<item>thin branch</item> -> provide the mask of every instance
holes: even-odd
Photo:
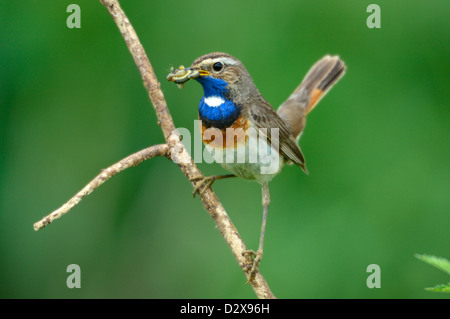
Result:
[[[105,169],[90,182],[80,191],[67,202],[59,208],[39,221],[34,224],[34,228],[36,231],[41,229],[68,212],[75,206],[85,197],[91,193],[109,179],[120,172],[130,167],[136,166],[142,162],[156,156],[168,156],[169,147],[165,144],[160,144],[142,150],[131,155],[123,159],[111,166]]]
[[[154,107],[158,120],[158,125],[160,125],[166,140],[175,129],[175,126],[170,113],[168,109],[167,104],[162,91],[160,88],[160,84],[157,79],[152,66],[143,48],[133,27],[118,3],[118,1],[104,0],[99,0],[108,10],[117,25],[134,60],[138,68],[143,80],[145,88],[147,89],[150,99]]]
[[[159,155],[168,157],[179,166],[184,174],[194,187],[200,186],[203,175],[181,142],[179,134],[176,130],[158,81],[151,65],[139,40],[137,35],[119,4],[117,0],[99,0],[106,7],[117,25],[131,53],[140,73],[153,105],[167,144],[155,146],[148,149],[159,147],[159,151],[147,158],[140,158],[129,166],[134,166],[147,159]],[[214,192],[209,187],[200,193],[200,198],[204,206],[215,222],[220,232],[230,248],[237,262],[248,279],[252,261],[250,256],[242,254],[247,250],[246,246]],[[103,175],[104,171],[98,176],[81,191],[59,209],[34,225],[36,230],[41,228],[68,211],[84,197],[89,194],[106,180],[105,176],[110,177],[127,168],[124,163],[139,152],[130,156],[111,167],[112,175]],[[250,282],[258,298],[275,298],[263,276],[258,271]]]

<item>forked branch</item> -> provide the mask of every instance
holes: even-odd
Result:
[[[34,228],[36,231],[41,229],[70,211],[75,206],[85,197],[90,194],[102,184],[113,176],[130,167],[136,166],[148,159],[158,156],[168,156],[169,152],[168,153],[169,148],[165,143],[147,148],[128,156],[111,166],[105,169],[90,182],[80,191],[67,202],[59,208],[50,214],[34,224]]]

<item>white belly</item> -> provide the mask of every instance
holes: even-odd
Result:
[[[250,135],[245,143],[238,143],[237,147],[232,147],[224,149],[220,148],[216,148],[210,145],[206,145],[205,147],[212,157],[213,160],[229,171],[236,175],[246,179],[258,181],[260,183],[268,182],[281,171],[285,163],[284,157],[280,155],[278,151],[270,146],[264,138],[260,138]]]

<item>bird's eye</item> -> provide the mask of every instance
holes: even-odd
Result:
[[[223,69],[224,65],[222,62],[217,62],[213,64],[213,70],[217,72],[221,71]]]

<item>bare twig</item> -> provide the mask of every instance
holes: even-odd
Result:
[[[50,214],[34,224],[34,228],[36,231],[41,229],[68,212],[84,198],[113,176],[130,167],[136,166],[146,160],[158,156],[168,156],[169,147],[165,144],[160,144],[144,149],[129,156],[123,159],[111,166],[105,169],[90,182],[80,191],[67,202],[59,208]]]
[[[158,120],[158,125],[162,126],[161,127],[166,140],[175,128],[174,124],[162,91],[160,88],[160,84],[157,79],[152,66],[143,48],[133,27],[118,3],[118,1],[104,0],[99,0],[108,10],[117,25],[134,60],[138,68],[143,80],[145,88],[147,89],[150,99],[154,107]]]
[[[166,144],[154,146],[130,156],[102,172],[81,191],[59,209],[34,225],[36,230],[40,229],[55,219],[66,213],[84,197],[93,191],[107,179],[130,166],[134,166],[145,160],[155,156],[166,156],[179,165],[181,170],[194,187],[200,186],[201,180],[204,177],[181,142],[179,134],[176,130],[158,81],[137,35],[117,0],[99,0],[107,9],[116,23],[135,61],[155,110],[157,117],[165,138]],[[215,222],[220,232],[230,248],[241,269],[248,278],[252,262],[251,258],[242,254],[247,250],[246,246],[214,192],[209,187],[200,193],[200,198],[204,206]],[[250,282],[258,298],[275,298],[261,273],[256,272],[254,279]],[[146,157],[142,156],[134,157],[138,154],[147,150],[152,154]]]

